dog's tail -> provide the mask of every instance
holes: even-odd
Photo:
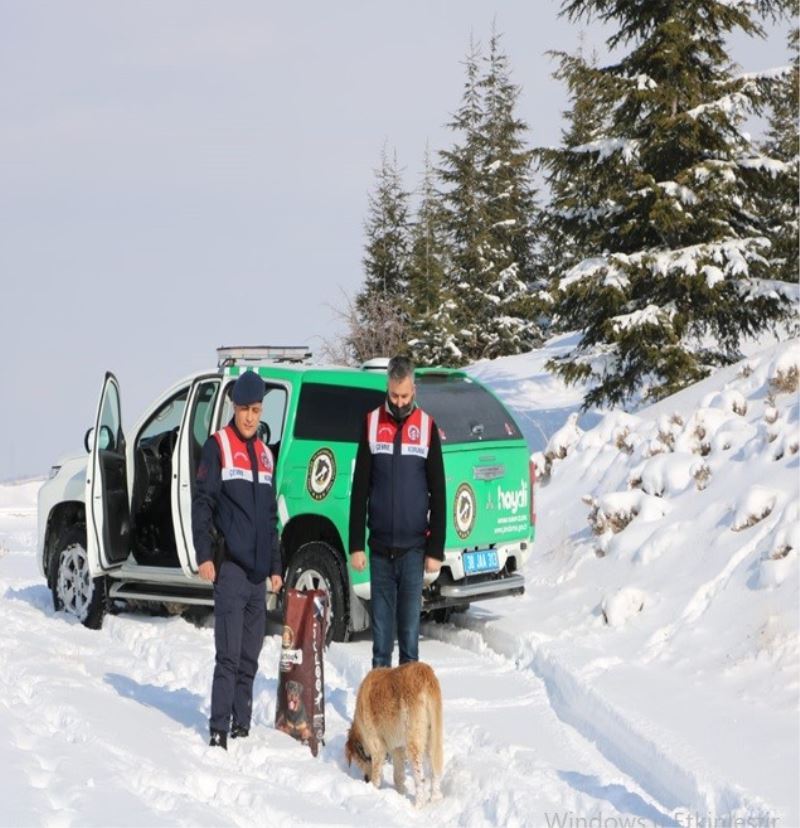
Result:
[[[440,686],[436,676],[432,675],[432,684],[429,696],[430,748],[430,757],[433,776],[437,779],[441,778],[443,770],[443,730],[442,707],[442,698]]]

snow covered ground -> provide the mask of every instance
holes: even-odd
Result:
[[[327,744],[318,758],[272,727],[280,640],[268,635],[256,684],[253,733],[224,755],[205,746],[213,646],[212,628],[179,618],[126,611],[109,617],[96,633],[56,613],[35,563],[36,481],[0,486],[0,741],[2,825],[442,825],[599,826],[799,825],[798,666],[799,430],[797,392],[788,390],[800,365],[800,342],[770,348],[637,415],[607,414],[589,431],[585,420],[560,428],[577,401],[557,385],[539,396],[550,380],[541,374],[541,355],[498,360],[475,369],[519,410],[548,424],[537,462],[550,469],[537,490],[538,537],[526,571],[526,596],[476,605],[445,626],[426,622],[420,654],[437,670],[444,693],[446,732],[444,800],[418,811],[387,784],[376,792],[343,762],[343,745],[358,685],[369,666],[369,635],[329,649],[326,660]]]

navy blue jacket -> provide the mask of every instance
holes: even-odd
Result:
[[[256,437],[244,440],[232,420],[230,424],[239,438],[245,442],[253,475],[253,481],[238,479],[222,480],[220,450],[216,438],[212,435],[203,446],[192,504],[193,539],[198,564],[213,560],[212,526],[224,537],[227,557],[233,560],[243,568],[251,582],[259,583],[269,575],[282,573],[277,528],[277,507],[273,484],[259,482],[258,467],[255,453]]]
[[[444,555],[446,504],[444,468],[439,430],[433,423],[427,457],[401,453],[402,425],[400,421],[388,453],[372,454],[368,434],[365,427],[357,452],[352,488],[349,530],[349,552],[364,550],[365,522],[369,529],[369,549],[378,553],[422,548],[427,556],[442,560]]]

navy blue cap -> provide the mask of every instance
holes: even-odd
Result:
[[[234,384],[232,392],[232,399],[235,405],[251,405],[255,403],[261,403],[265,392],[265,385],[262,379],[254,372],[249,370],[241,374]]]

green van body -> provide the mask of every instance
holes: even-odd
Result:
[[[521,564],[526,558],[534,536],[532,483],[527,444],[512,416],[491,391],[461,371],[449,369],[417,369],[416,378],[418,404],[435,418],[442,440],[448,510],[445,563],[439,579],[446,587],[426,583],[422,608],[444,611],[465,608],[473,600],[523,592]],[[387,388],[385,371],[265,364],[249,367],[233,364],[222,371],[234,378],[243,370],[256,370],[269,386],[272,382],[289,390],[277,452],[275,481],[283,552],[288,585],[293,586],[292,559],[305,544],[324,542],[337,557],[337,565],[345,578],[342,626],[333,632],[336,639],[368,625],[368,615],[363,603],[369,596],[369,568],[359,573],[349,565],[349,513],[352,477],[358,440],[363,430],[367,413],[382,403]],[[470,420],[470,409],[476,402],[489,410],[495,431],[486,435],[486,424],[481,422],[479,409]],[[492,584],[485,594],[478,588],[482,582]],[[465,577],[464,565],[475,565]]]

